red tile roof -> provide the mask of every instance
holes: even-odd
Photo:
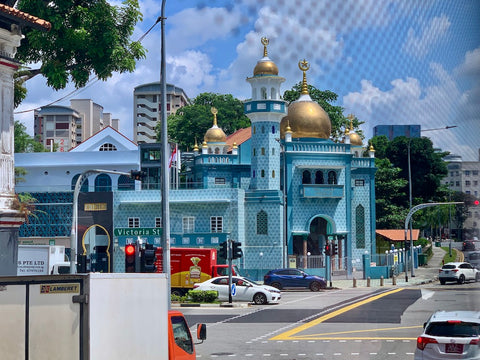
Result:
[[[16,19],[20,20],[25,23],[30,24],[34,27],[49,30],[51,29],[51,23],[47,21],[21,11],[12,7],[0,3],[0,13],[3,13],[5,17],[12,19]]]
[[[405,230],[403,229],[390,229],[388,230],[376,230],[376,234],[380,235],[386,238],[390,241],[405,241]],[[419,229],[412,229],[412,238],[414,241],[418,240],[419,234],[420,233]],[[410,232],[408,229],[407,234],[407,238],[409,241],[410,237]]]
[[[249,128],[240,129],[238,130],[234,133],[230,135],[226,138],[226,144],[229,145],[229,151],[232,149],[234,141],[237,145],[237,146],[241,144],[251,138],[251,127],[247,127]]]

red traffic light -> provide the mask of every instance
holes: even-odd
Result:
[[[125,247],[125,254],[128,255],[133,255],[135,252],[135,246],[130,244]]]
[[[474,206],[478,206],[480,203],[480,201],[478,200],[474,200],[473,203]]]

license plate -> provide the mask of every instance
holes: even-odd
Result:
[[[445,272],[445,274],[449,274],[449,271],[447,270],[443,272]]]
[[[449,353],[462,354],[463,352],[463,344],[446,344],[445,347],[445,353]]]

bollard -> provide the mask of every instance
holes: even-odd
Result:
[[[383,274],[380,278],[380,286],[384,286],[384,279]]]
[[[369,277],[367,277],[367,287],[370,287],[370,282],[371,278]]]
[[[353,279],[353,288],[356,288],[357,286],[357,281],[355,277]]]
[[[395,274],[392,278],[392,285],[396,285],[396,277]]]

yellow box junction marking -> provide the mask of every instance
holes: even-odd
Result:
[[[339,337],[334,335],[348,334],[377,331],[382,330],[396,330],[412,328],[421,328],[421,326],[400,327],[379,329],[357,330],[319,334],[312,334],[300,336],[294,336],[299,333],[315,326],[325,321],[363,305],[379,299],[385,296],[404,290],[403,288],[399,288],[369,298],[344,307],[340,309],[320,317],[312,321],[280,334],[270,339],[271,340],[310,340],[314,339],[343,340],[368,340],[375,339],[379,340],[384,339],[415,340],[417,338],[383,337]]]

